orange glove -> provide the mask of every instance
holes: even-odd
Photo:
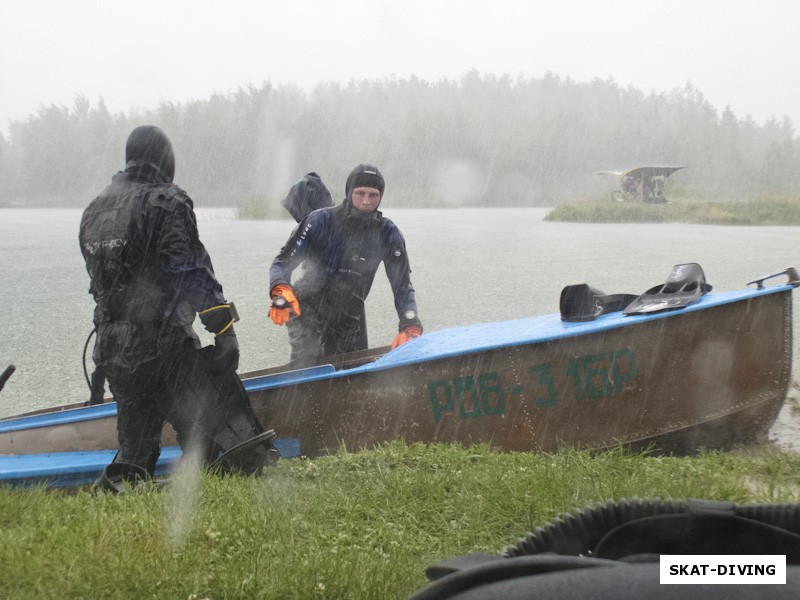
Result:
[[[290,308],[298,317],[301,313],[299,303],[290,285],[280,284],[274,287],[271,292],[272,303],[269,314],[273,322],[277,325],[284,325],[290,319]]]
[[[422,332],[421,328],[417,326],[410,326],[405,329],[397,334],[392,344],[391,349],[394,349],[399,346],[411,340],[412,339],[420,336]]]

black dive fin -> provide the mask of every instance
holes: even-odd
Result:
[[[151,479],[147,471],[143,468],[133,464],[121,462],[112,462],[104,468],[100,476],[94,483],[91,488],[94,493],[103,492],[109,492],[113,494],[118,494],[124,492],[127,484],[134,487]]]
[[[237,473],[245,475],[258,474],[264,466],[274,466],[280,456],[273,443],[277,436],[274,430],[270,429],[247,440],[227,450],[210,465],[208,469],[218,471],[222,473]]]
[[[174,379],[171,389],[174,400],[169,412],[168,419],[179,433],[179,443],[185,452],[187,447],[196,446],[202,456],[209,462],[215,460],[219,453],[227,453],[237,447],[242,447],[215,465],[218,471],[236,471],[248,474],[259,472],[261,466],[267,466],[275,463],[276,453],[272,441],[276,436],[274,431],[265,429],[253,411],[246,391],[237,373],[233,370],[215,374],[211,368],[213,346],[207,346],[201,349],[187,352],[181,357],[180,371]]]
[[[683,308],[699,300],[700,297],[712,289],[712,286],[706,283],[704,272],[698,263],[687,263],[674,266],[664,285],[655,286],[649,289],[637,298],[623,311],[625,315],[640,314],[646,314],[668,310]]]
[[[560,298],[560,311],[562,320],[570,322],[580,322],[593,320],[602,314],[621,310],[635,300],[636,296],[632,294],[616,294],[606,295],[601,291],[586,284],[578,284],[563,287]]]

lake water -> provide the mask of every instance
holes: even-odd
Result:
[[[608,293],[640,293],[664,281],[675,263],[698,262],[716,291],[742,289],[750,280],[789,266],[800,266],[797,227],[738,227],[674,224],[631,225],[554,223],[543,221],[548,209],[459,209],[441,210],[393,209],[387,205],[383,213],[397,223],[406,238],[421,319],[427,332],[467,324],[557,312],[560,290],[566,285],[585,282]],[[0,211],[0,371],[12,363],[18,368],[0,394],[0,416],[61,404],[84,401],[88,396],[82,365],[83,346],[92,327],[93,302],[88,292],[88,277],[76,242],[81,209],[4,209]],[[268,267],[295,225],[293,221],[239,221],[230,209],[198,209],[198,226],[228,299],[235,301],[242,320],[236,327],[241,349],[240,372],[286,363],[289,353],[285,328],[274,326],[268,317]],[[387,279],[380,271],[367,304],[370,345],[388,345],[396,334],[397,320]],[[800,419],[787,405],[770,435],[778,446],[800,451]]]

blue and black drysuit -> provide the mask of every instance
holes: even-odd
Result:
[[[279,285],[291,285],[300,305],[302,315],[292,317],[287,324],[292,352],[291,361],[296,367],[317,364],[324,357],[368,348],[368,343],[364,304],[382,261],[394,295],[394,303],[399,319],[399,332],[410,326],[422,327],[418,318],[414,290],[410,280],[410,267],[403,237],[395,224],[379,212],[363,213],[354,208],[350,200],[346,198],[341,205],[315,210],[300,222],[270,267],[270,290]],[[304,273],[296,283],[291,283],[291,273],[302,264]]]

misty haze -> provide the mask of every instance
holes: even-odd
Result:
[[[197,206],[239,206],[263,216],[285,217],[278,203],[289,187],[306,172],[318,172],[338,200],[343,195],[342,182],[352,165],[367,159],[382,167],[394,207],[554,206],[560,202],[604,198],[611,188],[597,172],[646,165],[687,165],[667,182],[672,196],[701,200],[733,201],[758,197],[786,197],[800,189],[800,144],[789,117],[758,124],[750,117],[712,106],[692,84],[665,94],[648,93],[607,80],[580,83],[553,75],[527,79],[481,75],[474,71],[457,80],[427,82],[416,78],[321,84],[308,94],[293,86],[240,88],[237,92],[185,103],[163,102],[157,109],[113,115],[104,105],[77,95],[72,106],[45,105],[27,119],[11,122],[8,137],[0,136],[0,206],[75,207],[85,205],[122,165],[124,141],[132,128],[141,123],[159,124],[171,137],[178,156],[176,180],[190,193]]]

